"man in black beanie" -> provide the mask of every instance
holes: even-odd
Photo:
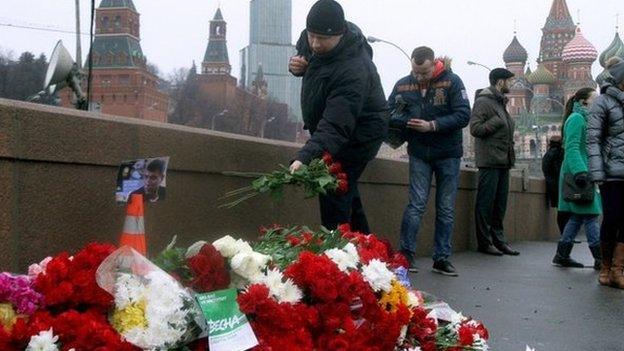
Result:
[[[510,88],[514,81],[514,74],[505,68],[496,68],[489,73],[490,86],[482,90],[476,98],[470,121],[470,131],[475,140],[475,151],[476,165],[479,170],[478,179],[478,187],[475,206],[476,234],[479,252],[495,256],[510,255],[519,255],[517,251],[513,250],[505,240],[503,225],[507,204],[509,185],[509,171],[515,164],[514,135],[514,122],[507,110],[508,98],[504,95],[510,92]]]
[[[297,43],[297,56],[291,57],[288,70],[295,76],[303,77],[301,99],[304,128],[310,131],[311,137],[297,154],[290,168],[293,173],[303,165],[327,152],[341,163],[348,177],[349,189],[345,195],[331,194],[320,196],[321,223],[328,229],[335,229],[339,224],[350,223],[352,229],[366,233],[370,232],[360,196],[357,183],[368,162],[375,157],[385,137],[387,126],[385,116],[387,112],[386,101],[376,68],[372,61],[372,50],[359,28],[345,19],[342,7],[335,0],[320,0],[312,6],[307,18],[306,27]]]

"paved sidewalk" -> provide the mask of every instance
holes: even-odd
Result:
[[[411,275],[413,285],[420,290],[429,292],[448,302],[453,308],[483,321],[489,329],[491,351],[524,351],[527,344],[539,351],[624,351],[624,291],[597,285],[597,272],[590,268],[582,269],[564,269],[550,265],[557,243],[525,242],[512,245],[522,254],[517,257],[496,257],[470,252],[456,254],[450,259],[459,272],[459,277],[446,277],[431,272],[431,259],[421,258],[416,261],[421,272]],[[571,256],[587,265],[594,264],[586,243],[576,244]]]

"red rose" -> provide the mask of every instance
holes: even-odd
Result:
[[[343,179],[339,179],[337,183],[337,192],[339,195],[343,195],[347,193],[349,189],[347,181]]]
[[[324,152],[323,156],[322,157],[324,163],[329,166],[329,165],[333,163],[333,159],[331,155],[327,152]]]
[[[339,173],[344,173],[343,170],[342,165],[338,162],[334,162],[336,163],[331,164],[328,169],[331,174],[336,175],[341,174]]]

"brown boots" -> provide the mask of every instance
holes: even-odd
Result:
[[[615,247],[613,243],[607,243],[601,241],[600,245],[602,260],[598,281],[599,281],[600,285],[609,286],[611,285],[610,272],[612,266],[614,247]]]
[[[624,289],[624,243],[618,243],[613,251],[613,258],[609,276],[609,279],[612,286],[620,289]],[[602,283],[601,279],[602,277],[602,269],[598,280]]]

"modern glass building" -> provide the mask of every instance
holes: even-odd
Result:
[[[268,84],[268,90],[269,96],[280,102],[288,104],[291,111],[291,117],[297,121],[301,120],[300,97],[301,79],[293,76],[288,71],[288,59],[295,54],[296,50],[292,43],[292,0],[250,0],[250,45],[240,51],[241,59],[241,84],[250,88],[255,78],[259,66],[262,65],[265,79]]]

